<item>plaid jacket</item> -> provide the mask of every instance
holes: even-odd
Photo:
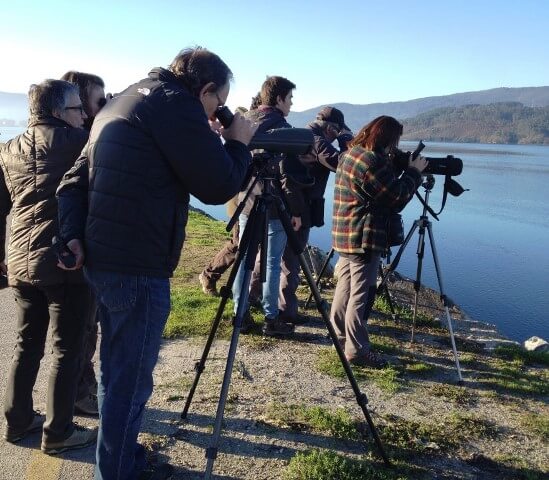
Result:
[[[387,247],[386,229],[388,217],[391,212],[401,211],[411,198],[421,183],[421,174],[416,168],[407,168],[399,178],[397,173],[388,157],[367,150],[360,146],[355,146],[343,155],[337,168],[334,195],[332,236],[334,250],[343,253],[363,253],[367,250],[383,253]]]

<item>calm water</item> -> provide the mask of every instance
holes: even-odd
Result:
[[[471,190],[458,197],[450,196],[438,222],[432,218],[434,236],[445,293],[457,303],[473,318],[497,325],[502,333],[518,341],[537,335],[549,340],[549,186],[549,147],[438,143],[430,142],[424,151],[426,156],[440,157],[451,154],[462,159],[464,163],[463,173],[455,178],[463,187]],[[417,263],[417,234],[415,234],[403,255],[398,270],[403,274],[415,279]],[[310,242],[327,251],[330,247],[331,209],[326,209],[325,228],[312,230]],[[433,289],[438,287],[431,252],[427,241],[421,281]],[[404,211],[405,229],[409,229],[422,212],[422,205],[414,198]],[[444,177],[435,176],[436,183],[430,197],[430,205],[435,211],[439,211]],[[217,218],[226,219],[225,206],[206,206],[194,199],[192,203]],[[22,128],[1,128],[0,142],[21,132]],[[327,205],[331,205],[333,197],[333,174],[327,189]],[[413,150],[416,144],[403,142],[401,146],[404,150]]]

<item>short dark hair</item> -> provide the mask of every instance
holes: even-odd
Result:
[[[79,95],[86,113],[91,118],[91,110],[89,104],[90,87],[95,86],[103,88],[105,87],[104,81],[98,75],[75,71],[68,71],[60,78],[77,86],[79,90]]]
[[[232,72],[219,56],[202,47],[197,47],[184,49],[178,54],[169,66],[169,70],[188,88],[192,95],[197,96],[205,85],[211,82],[215,83],[215,88],[211,91],[217,91],[233,78]]]
[[[387,147],[392,146],[396,147],[403,132],[403,126],[395,118],[388,116],[379,116],[363,127],[353,139],[348,144],[349,148],[359,145],[369,150],[379,152]]]
[[[31,85],[28,95],[29,101],[29,112],[31,117],[39,117],[52,116],[54,112],[63,110],[66,106],[67,102],[67,98],[71,92],[78,95],[78,88],[73,84],[63,80],[47,79],[41,83]]]
[[[279,95],[282,99],[286,99],[287,96],[292,90],[296,88],[296,85],[284,77],[278,76],[269,76],[263,84],[260,93],[261,101],[262,105],[275,106],[277,102]]]

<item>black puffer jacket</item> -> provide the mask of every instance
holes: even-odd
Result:
[[[100,111],[93,124],[88,145],[71,176],[66,177],[58,192],[64,210],[62,231],[65,239],[78,238],[85,222],[86,265],[95,269],[161,277],[171,276],[178,262],[184,239],[190,193],[207,204],[222,204],[236,194],[245,176],[251,157],[247,147],[240,142],[231,140],[223,145],[220,139],[210,128],[201,102],[190,94],[171,72],[160,68],[152,70],[148,78],[131,86],[112,100]],[[87,220],[85,199],[86,183],[85,174],[87,160],[90,168]]]
[[[347,150],[347,144],[352,138],[352,134],[348,133],[341,134],[337,138],[339,150],[334,147],[333,144],[326,139],[323,129],[317,122],[312,122],[307,127],[312,131],[314,140],[313,149],[313,155],[315,156],[316,162],[309,164],[309,173],[314,177],[315,181],[314,185],[309,192],[310,198],[322,198],[324,195],[330,172],[335,172],[337,168],[340,156]]]
[[[10,285],[17,286],[30,284],[43,286],[61,284],[66,282],[83,283],[82,272],[66,272],[58,268],[56,256],[52,248],[52,237],[58,234],[57,207],[55,192],[64,173],[71,168],[86,142],[89,134],[81,129],[74,128],[59,119],[49,117],[31,120],[27,131],[4,144],[0,149],[0,164],[3,175],[0,175],[0,223],[4,226],[11,206],[11,219],[10,240],[8,248],[8,276]],[[4,258],[4,228],[0,228],[0,260]]]

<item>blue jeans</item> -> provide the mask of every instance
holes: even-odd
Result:
[[[98,396],[100,417],[96,457],[95,480],[135,480],[146,465],[143,447],[136,443],[141,424],[145,405],[152,392],[153,386],[152,374],[158,358],[162,334],[170,309],[170,296],[169,279],[134,275],[86,269],[86,276],[97,296],[99,320],[101,325],[100,370]]]
[[[268,223],[268,235],[266,276],[266,280],[263,284],[262,291],[262,304],[265,316],[269,319],[275,319],[278,315],[278,298],[280,281],[281,259],[286,245],[287,237],[280,220],[276,219],[271,219]],[[233,287],[234,310],[236,314],[241,292],[242,281],[244,277],[244,267],[246,254],[243,258],[234,282]],[[241,240],[248,218],[246,215],[240,215],[239,219],[240,235]]]

